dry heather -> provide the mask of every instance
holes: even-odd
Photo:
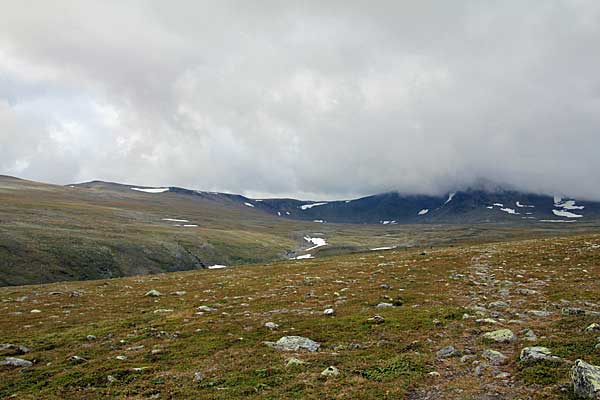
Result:
[[[579,357],[593,364],[600,364],[600,350],[596,349],[598,333],[584,331],[587,326],[600,320],[594,312],[600,311],[600,235],[461,246],[431,250],[384,251],[221,270],[196,271],[109,280],[1,288],[0,342],[24,346],[31,350],[22,355],[12,346],[3,353],[32,361],[32,367],[0,367],[0,397],[24,399],[87,399],[111,397],[133,399],[236,399],[330,399],[572,399],[569,377],[570,363]],[[290,335],[306,336],[322,345],[317,352],[284,352],[263,344]],[[564,361],[522,362],[518,358],[523,346],[544,345]],[[508,328],[518,337],[513,343],[495,343],[483,338],[485,332]],[[487,348],[501,352],[507,358],[497,366],[482,356]],[[325,377],[320,373],[329,366],[337,367],[340,375]],[[305,364],[285,366],[292,356]],[[156,298],[144,294],[153,289],[162,293]],[[323,315],[326,308],[334,308],[335,316]],[[263,324],[274,322],[280,327],[271,330]],[[369,321],[378,314],[384,321]]]

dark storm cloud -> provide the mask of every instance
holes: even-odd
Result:
[[[600,5],[597,1],[327,2],[239,2],[87,1],[23,2],[3,2],[0,17],[0,173],[59,183],[98,179],[153,185],[168,185],[269,195],[289,194],[304,197],[342,197],[390,190],[437,193],[485,179],[513,185],[522,189],[600,199],[600,51]]]

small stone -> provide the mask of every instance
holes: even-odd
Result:
[[[97,337],[93,335],[87,335],[86,338],[88,341],[93,341],[97,339]]]
[[[382,316],[378,315],[375,315],[367,320],[368,322],[376,324],[381,324],[385,322],[385,320]]]
[[[186,294],[188,292],[184,291],[175,291],[170,293],[172,295],[178,296],[182,296]]]
[[[334,316],[335,314],[335,310],[332,308],[328,308],[323,311],[323,312],[324,315],[329,316]]]
[[[562,361],[562,359],[556,356],[552,356],[550,349],[540,346],[535,346],[531,347],[527,347],[523,348],[520,354],[520,362],[534,362],[542,360],[547,361]]]
[[[516,289],[516,291],[518,294],[525,295],[533,295],[539,293],[535,290],[533,290],[525,288],[520,288]]]
[[[552,315],[552,312],[547,311],[543,310],[530,310],[526,312],[537,317],[547,317]]]
[[[215,308],[203,305],[196,308],[199,310],[205,312],[209,312],[217,310]]]
[[[473,355],[465,355],[460,358],[460,360],[463,364],[464,363],[469,361],[475,358],[475,356]]]
[[[108,383],[111,384],[117,381],[117,380],[114,376],[110,375],[108,375],[107,378]]]
[[[321,372],[322,377],[323,376],[329,377],[333,376],[337,376],[341,373],[339,371],[336,367],[332,366],[330,366]]]
[[[376,308],[381,308],[379,309],[386,308],[391,308],[395,306],[391,303],[382,302],[378,304],[377,304]]]
[[[34,364],[30,361],[24,359],[13,357],[5,357],[3,361],[0,361],[0,365],[12,367],[29,367],[33,365]]]
[[[269,329],[274,330],[279,328],[279,325],[273,322],[266,322],[264,325],[265,327]]]
[[[578,308],[564,308],[561,310],[561,314],[565,316],[574,315],[580,315],[585,314],[585,310]]]
[[[454,346],[450,345],[443,348],[438,351],[437,350],[436,356],[445,358],[454,356],[458,355],[458,352]]]
[[[523,332],[524,339],[528,341],[537,341],[537,337],[534,332],[530,329],[525,329]]]
[[[383,283],[385,284],[381,284],[380,287],[381,288],[387,290],[389,290],[391,288],[390,285]]]
[[[125,361],[129,358],[128,357],[123,355],[120,355],[115,357],[117,360],[123,361]]]
[[[194,373],[194,378],[192,379],[196,382],[199,382],[203,380],[203,373],[199,371]]]
[[[592,323],[584,330],[587,332],[595,332],[600,331],[600,324],[596,323]]]
[[[145,293],[145,296],[150,297],[158,297],[162,295],[160,292],[154,289],[151,290]]]
[[[82,363],[87,362],[87,359],[84,358],[76,355],[69,357],[69,360],[71,363],[78,364]]]
[[[476,321],[477,323],[486,324],[496,324],[500,323],[496,320],[492,318],[485,318],[483,319],[477,319]]]
[[[509,379],[511,377],[510,373],[504,372],[498,374],[494,377],[497,379]]]
[[[500,343],[508,343],[516,341],[517,339],[516,335],[512,331],[508,329],[502,329],[486,333],[482,336],[486,339],[494,341]]]
[[[490,303],[488,306],[491,308],[505,308],[509,306],[509,304],[503,301],[497,301]]]
[[[440,373],[435,371],[431,371],[433,372],[430,372],[429,371],[428,376],[435,377],[440,377]]]
[[[482,357],[486,359],[493,365],[499,365],[504,364],[507,360],[508,358],[502,353],[498,351],[490,349],[485,349],[482,354]]]
[[[172,309],[158,309],[153,311],[154,314],[165,313],[169,313],[175,311]]]
[[[286,367],[291,367],[298,366],[302,365],[307,364],[306,362],[294,357],[292,357],[286,360]]]
[[[571,373],[571,380],[575,394],[590,399],[600,399],[600,367],[589,364],[582,360],[578,359],[572,368]]]
[[[41,310],[37,309],[33,309],[29,312],[32,313],[41,313]]]

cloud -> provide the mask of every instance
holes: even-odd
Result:
[[[101,179],[155,186],[170,185],[262,195],[288,195],[317,198],[345,197],[391,190],[406,192],[441,193],[485,179],[513,185],[524,190],[600,199],[600,74],[600,53],[595,50],[600,39],[600,5],[595,1],[503,2],[379,2],[376,6],[368,2],[211,2],[64,1],[27,7],[26,3],[5,5],[0,17],[0,172],[56,183]]]

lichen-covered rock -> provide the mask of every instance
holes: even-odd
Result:
[[[498,351],[490,349],[485,349],[482,354],[482,357],[486,359],[493,365],[499,365],[503,364],[507,361],[507,357],[502,353]]]
[[[575,394],[590,399],[600,399],[600,367],[589,364],[582,360],[578,359],[572,368],[571,373],[571,379]]]
[[[278,350],[287,351],[291,351],[306,350],[310,352],[314,352],[318,350],[320,346],[320,344],[308,338],[299,336],[284,336],[276,342],[264,342],[265,344]]]
[[[551,350],[545,347],[540,346],[524,347],[520,354],[520,362],[533,362],[542,360],[549,361],[562,361],[562,359],[558,357],[551,354]]]
[[[592,323],[584,330],[587,332],[595,332],[600,331],[600,324],[596,323]]]
[[[516,335],[512,331],[508,329],[502,329],[486,333],[482,336],[486,339],[494,341],[500,343],[508,343],[516,341],[517,339]]]
[[[145,296],[150,297],[158,297],[162,295],[158,290],[153,289],[145,293]]]

